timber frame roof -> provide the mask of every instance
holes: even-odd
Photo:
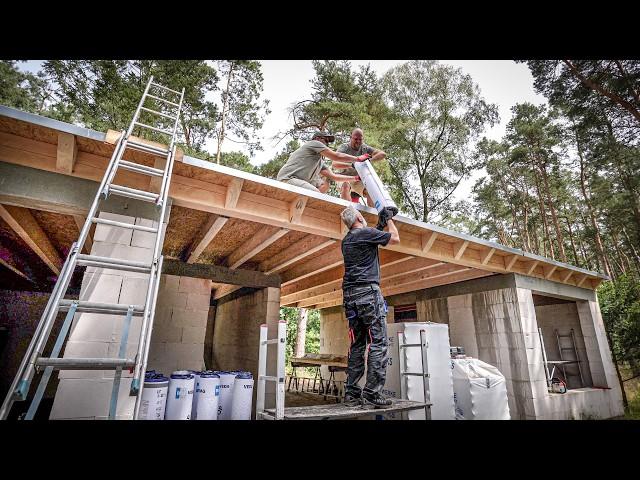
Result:
[[[355,205],[371,225],[378,221],[375,209],[224,166],[179,154],[174,167],[170,189],[172,207],[163,247],[164,257],[203,269],[208,265],[220,272],[238,270],[246,281],[250,271],[267,278],[278,274],[281,285],[281,305],[317,308],[339,305],[342,301],[341,283],[344,270],[339,242],[346,232],[338,214],[347,206]],[[19,239],[23,252],[26,244],[55,274],[74,239],[72,229],[66,234],[46,235],[53,230],[65,230],[49,224],[64,224],[66,229],[78,228],[90,206],[67,199],[69,188],[60,187],[58,195],[41,192],[35,177],[44,175],[40,181],[52,186],[59,179],[78,182],[71,190],[80,192],[83,188],[96,191],[120,132],[99,132],[6,107],[0,106],[0,212],[0,216]],[[401,237],[400,244],[381,249],[381,287],[385,295],[393,295],[495,274],[515,273],[594,290],[605,275],[398,215],[394,218]],[[151,191],[157,188],[157,180],[137,173],[121,170],[116,177],[116,184]],[[129,160],[161,168],[163,159],[141,152],[124,154]],[[214,297],[219,298],[241,287],[214,282]],[[10,258],[4,265],[23,274]],[[11,185],[4,180],[13,174]]]

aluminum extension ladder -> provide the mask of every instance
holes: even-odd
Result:
[[[560,335],[557,329],[554,330],[556,337],[559,353],[560,359],[561,361],[570,360],[575,360],[578,370],[578,374],[576,375],[571,373],[567,374],[566,372],[566,368],[563,364],[561,367],[565,380],[568,384],[568,376],[579,376],[581,383],[581,387],[584,387],[585,382],[580,364],[581,362],[579,357],[575,339],[575,333],[573,328],[570,329],[570,334],[566,335]],[[571,359],[565,359],[562,351],[572,351],[575,358]],[[569,338],[571,341],[571,346],[563,346],[561,342],[561,338]]]
[[[267,334],[268,328],[265,323],[260,326],[259,354],[258,377],[258,381],[256,401],[256,420],[266,419],[273,420],[282,420],[284,416],[285,390],[285,360],[286,338],[286,322],[279,320],[277,338],[269,340]],[[275,415],[268,414],[265,409],[265,390],[267,381],[272,381],[276,383],[275,398]],[[276,376],[266,376],[267,358],[268,344],[277,344]]]
[[[133,418],[137,418],[140,407],[141,395],[147,360],[163,258],[161,254],[162,227],[167,209],[167,199],[176,150],[176,133],[184,96],[184,88],[179,92],[153,82],[153,75],[149,80],[127,131],[121,134],[90,209],[78,240],[72,246],[29,346],[0,411],[0,419],[7,419],[14,401],[26,401],[35,372],[44,371],[25,419],[33,419],[53,370],[115,370],[109,413],[109,419],[115,419],[116,408],[122,369],[134,370],[130,393],[136,399]],[[98,303],[63,299],[76,266],[89,266],[136,272],[149,273],[145,305],[133,305]],[[58,358],[75,314],[84,312],[125,316],[118,358]],[[156,234],[152,264],[99,256],[80,254],[93,223],[137,230]],[[113,221],[98,217],[99,203],[107,199],[110,194],[126,197],[155,204],[159,213],[156,228]],[[163,179],[159,193],[155,193],[113,184],[118,168]],[[130,137],[135,127],[151,130],[171,138],[167,149],[137,142]],[[153,154],[166,158],[164,170],[124,160],[123,155],[127,149]],[[134,359],[125,358],[128,333],[132,316],[142,316],[142,323],[137,353]],[[59,310],[68,312],[49,358],[42,356]],[[174,123],[172,129],[163,128],[159,118],[156,127],[139,121],[142,110],[149,113],[150,118],[162,117]],[[156,105],[164,105],[155,110],[144,106],[147,99],[155,100]]]
[[[428,387],[428,379],[430,376],[428,369],[427,349],[428,345],[426,338],[426,332],[423,328],[420,332],[420,343],[413,343],[411,344],[405,343],[405,333],[401,331],[398,334],[398,352],[400,379],[400,391],[402,399],[408,399],[408,388],[405,384],[404,377],[409,376],[418,376],[422,378],[425,408],[425,420],[431,420],[431,410],[430,391]],[[421,372],[410,372],[406,371],[406,360],[402,350],[408,348],[414,348],[418,346],[421,350]],[[403,419],[406,413],[401,413]]]

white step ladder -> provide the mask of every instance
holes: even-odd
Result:
[[[114,420],[122,369],[128,369],[134,372],[129,395],[136,396],[133,418],[137,418],[140,407],[141,393],[143,386],[163,259],[161,254],[163,234],[162,227],[167,211],[167,201],[170,181],[175,158],[177,128],[184,96],[184,89],[179,92],[153,82],[153,75],[149,80],[127,131],[121,134],[90,209],[78,240],[72,246],[42,316],[12,384],[0,410],[0,419],[7,419],[14,402],[27,400],[33,378],[36,372],[43,372],[41,379],[30,406],[24,418],[33,420],[53,370],[115,370],[114,381],[108,418]],[[89,266],[150,274],[144,305],[107,304],[63,299],[76,266]],[[125,316],[118,358],[58,358],[75,314],[83,312]],[[152,261],[150,264],[114,258],[81,254],[93,223],[153,233],[156,235]],[[158,210],[157,229],[99,218],[99,203],[107,199],[111,194],[154,203]],[[159,194],[114,184],[114,179],[119,169],[162,178]],[[170,138],[167,149],[138,142],[130,138],[135,127],[157,132]],[[164,170],[124,160],[123,156],[126,150],[135,150],[166,158]],[[129,328],[133,316],[142,316],[142,325],[135,358],[125,358]],[[49,357],[42,357],[59,311],[68,312]],[[173,122],[171,129],[139,122],[142,111]],[[144,106],[148,98],[166,106],[154,110]]]
[[[284,416],[285,392],[285,360],[286,338],[286,322],[279,320],[277,337],[270,340],[268,338],[268,327],[265,323],[260,326],[259,355],[258,372],[258,381],[256,401],[256,420],[266,419],[271,420],[282,420]],[[267,412],[265,408],[265,390],[267,381],[276,382],[275,399],[276,408],[273,414]],[[276,376],[266,376],[267,364],[267,351],[270,344],[277,344]]]

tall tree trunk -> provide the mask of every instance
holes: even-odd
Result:
[[[625,228],[626,227],[622,227],[622,231],[624,236],[627,243],[627,245],[630,250],[637,270],[640,272],[640,256],[629,236]]]
[[[217,136],[217,148],[216,163],[220,164],[221,153],[221,149],[224,139],[226,114],[227,116],[229,100],[228,102],[230,88],[235,62],[231,61],[230,62],[226,88],[223,97],[224,97],[223,104],[223,109],[221,119],[221,126]]]
[[[297,331],[295,351],[295,357],[300,357],[304,356],[305,352],[306,333],[308,316],[308,310],[305,308],[299,308],[298,311],[297,327]]]
[[[599,227],[597,223],[593,209],[591,204],[591,200],[588,194],[586,184],[586,171],[579,137],[576,130],[575,132],[577,149],[580,162],[580,185],[583,196],[591,221],[594,232],[597,253],[599,262],[604,271],[607,276],[611,276],[608,260],[604,250]]]
[[[583,241],[582,240],[582,235],[578,235],[577,237],[581,252],[582,257],[584,262],[585,268],[590,269],[592,269],[592,265],[587,256]]]
[[[565,222],[566,222],[569,235],[570,243],[575,263],[577,266],[581,266],[578,257],[576,246],[574,241],[574,237],[573,232],[571,228],[571,224],[567,217],[565,217]]]
[[[556,238],[558,245],[560,256],[562,261],[566,263],[567,261],[566,253],[564,247],[564,241],[562,231],[561,231],[556,211],[553,200],[551,196],[546,168],[546,164],[544,162],[540,164],[540,170],[542,175],[544,188],[552,218],[556,234]]]
[[[614,248],[620,260],[620,264],[622,265],[624,273],[631,269],[630,261],[627,255],[620,249],[620,245],[619,238],[616,232],[612,230],[611,233],[611,237],[613,241]]]
[[[536,170],[533,171],[534,175],[536,188],[536,193],[538,197],[539,201],[540,214],[542,218],[544,230],[544,234],[546,238],[549,247],[550,253],[550,257],[555,260],[555,254],[552,241],[549,232],[545,209],[544,205],[544,201],[540,191],[540,184],[538,176]],[[548,256],[546,245],[545,247],[545,256]]]

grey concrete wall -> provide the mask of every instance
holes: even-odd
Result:
[[[261,324],[268,324],[268,339],[277,338],[277,328],[279,317],[280,288],[267,287],[241,296],[218,302],[216,309],[212,343],[212,364],[214,369],[225,370],[243,370],[250,371],[256,380],[258,372],[259,338]],[[276,375],[276,345],[269,345],[267,357],[267,375]],[[265,390],[265,404],[268,409],[272,406],[275,391],[273,382],[267,382]]]

